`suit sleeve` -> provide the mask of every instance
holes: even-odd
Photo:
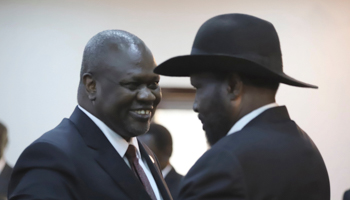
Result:
[[[13,172],[9,186],[9,192],[8,196],[9,200],[70,200],[79,199],[75,193],[76,189],[76,179],[74,175],[74,167],[69,157],[58,148],[50,143],[42,142],[38,142],[29,146],[22,154],[17,162]]]
[[[229,152],[222,150],[218,152],[209,150],[198,160],[183,179],[180,185],[179,200],[228,200],[242,200],[246,199],[246,187],[244,181],[244,176],[237,158]]]

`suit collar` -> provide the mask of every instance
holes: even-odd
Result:
[[[252,111],[244,116],[235,123],[230,130],[227,135],[229,135],[239,131],[243,128],[252,120],[258,116],[265,111],[271,108],[278,107],[278,104],[274,103],[270,103],[270,104],[265,105]]]
[[[166,177],[173,168],[169,163],[162,171],[163,178],[164,177]]]
[[[4,169],[6,164],[5,157],[4,155],[3,155],[0,160],[0,174]]]
[[[180,178],[180,181],[183,176],[181,174],[177,173],[177,172],[173,167],[171,170],[165,178],[165,180],[168,184],[169,186],[169,181],[172,182],[174,180],[179,180]]]
[[[111,144],[119,154],[123,158],[125,154],[130,143],[131,144],[135,146],[138,158],[140,158],[140,153],[138,143],[136,137],[131,138],[130,142],[128,142],[117,133],[108,127],[106,124],[96,117],[80,106],[78,104],[78,108],[84,113],[95,123]]]
[[[145,145],[140,141],[139,140],[139,145],[141,154],[146,161],[155,180],[159,190],[164,200],[172,200],[169,190],[163,178],[162,172],[160,171],[159,164],[157,159],[151,150]]]
[[[246,128],[264,124],[274,123],[291,120],[288,113],[287,108],[284,106],[279,106],[267,110],[262,113],[258,116],[249,122],[244,128]]]
[[[149,196],[143,186],[137,178],[132,172],[123,159],[116,151],[102,132],[90,118],[77,107],[76,107],[73,113],[69,119],[74,123],[85,142],[94,152],[94,158],[99,164],[111,177],[120,188],[126,192],[130,197],[130,199],[145,200],[151,200]]]
[[[141,200],[151,200],[149,196],[143,186],[127,165],[122,157],[118,154],[114,148],[103,133],[91,119],[77,107],[76,107],[73,113],[69,119],[74,123],[87,146],[94,150],[95,154],[94,155],[95,159],[99,164],[126,193],[130,196],[130,199]],[[167,192],[167,188],[165,188],[165,184],[160,177],[160,173],[159,169],[155,167],[156,159],[151,151],[147,151],[143,148],[142,144],[138,143],[139,149],[142,156],[146,161],[157,184],[159,190],[164,200],[172,199]],[[154,162],[151,161],[151,157],[152,159]]]
[[[6,179],[10,179],[11,175],[13,170],[12,167],[11,167],[6,163],[3,169],[0,174],[0,178]]]
[[[76,107],[74,111],[70,117],[70,120],[74,123],[80,134],[84,140],[87,145],[88,146],[93,149],[100,149],[107,145],[109,143],[107,139],[102,132],[90,118],[77,107]]]

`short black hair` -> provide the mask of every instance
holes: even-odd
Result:
[[[153,137],[155,144],[156,148],[163,153],[170,157],[172,153],[172,147],[173,143],[171,135],[167,128],[159,124],[153,123],[152,123],[149,130],[146,134],[150,135]]]
[[[279,87],[279,82],[272,80],[266,79],[268,78],[263,78],[255,76],[243,74],[238,74],[241,79],[243,83],[244,84],[253,86],[257,87],[266,88],[270,89],[276,92],[278,92],[277,91]]]
[[[80,78],[82,78],[84,73],[90,72],[90,71],[95,69],[100,61],[103,55],[107,53],[111,45],[116,47],[119,45],[131,45],[133,44],[138,45],[144,42],[136,36],[128,32],[121,30],[106,30],[101,32],[100,32],[91,38],[86,45],[84,49],[83,57],[82,62],[80,74]]]

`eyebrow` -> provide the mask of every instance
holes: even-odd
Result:
[[[156,76],[137,76],[127,77],[123,78],[120,82],[131,81],[135,81],[142,82],[146,81],[147,82],[154,81],[158,81],[160,80],[160,76],[156,74],[154,75]]]

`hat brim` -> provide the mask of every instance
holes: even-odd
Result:
[[[158,74],[168,76],[183,77],[190,76],[193,74],[204,72],[227,72],[231,71],[253,76],[255,77],[264,78],[268,80],[275,81],[289,85],[294,86],[300,87],[313,88],[317,89],[318,87],[314,85],[302,82],[291,77],[282,72],[276,72],[254,62],[244,59],[236,57],[224,55],[186,55],[174,57],[162,63],[155,68],[154,72]]]

